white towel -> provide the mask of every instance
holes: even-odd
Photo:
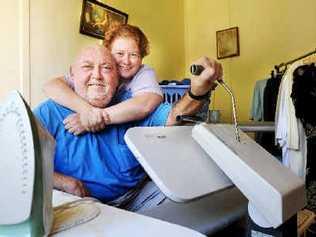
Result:
[[[301,177],[305,178],[306,158],[306,137],[300,120],[296,118],[295,113],[295,109],[292,100],[290,96],[292,91],[293,77],[293,73],[297,67],[303,65],[303,61],[301,60],[291,64],[283,77],[279,89],[276,111],[275,116],[275,135],[276,141],[282,148],[282,161],[284,165],[288,167],[296,174]]]

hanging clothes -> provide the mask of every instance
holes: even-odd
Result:
[[[279,83],[275,86],[275,81],[276,77],[272,75],[271,78],[257,81],[255,85],[252,100],[252,106],[250,112],[250,119],[256,121],[274,121],[274,116],[276,104]],[[266,132],[255,132],[255,141],[268,151],[268,152],[274,156],[278,159],[281,159],[281,153],[279,147],[275,145],[275,137],[274,133]],[[270,97],[270,96],[274,96],[274,99],[268,98],[274,101],[274,103],[271,103],[266,98],[266,95]],[[267,100],[269,104],[275,104],[275,107],[266,106],[266,100]],[[266,114],[273,114],[273,116],[270,116],[268,120]],[[267,85],[269,83],[269,91],[267,94]],[[271,113],[270,110],[274,110]],[[276,95],[271,95],[271,93],[274,94]]]
[[[316,127],[316,110],[314,109],[316,105],[316,68],[314,63],[309,65],[304,65],[299,67],[294,71],[293,76],[293,83],[291,96],[295,109],[295,113],[296,117],[302,121],[307,133],[306,135],[309,136],[309,130]]]
[[[264,79],[262,80],[256,81],[256,82],[253,93],[251,110],[250,111],[250,119],[256,121],[261,121],[263,120],[264,106],[264,92],[268,79]]]
[[[263,120],[266,121],[274,121],[275,117],[275,113],[278,93],[280,82],[281,82],[282,74],[281,75],[280,73],[275,76],[267,80],[265,90],[264,88],[263,105]],[[281,152],[280,148],[276,145],[275,144],[275,133],[270,133],[264,132],[264,133],[256,135],[256,141],[259,137],[260,139],[260,145],[266,149],[270,153],[274,156],[281,160]]]
[[[295,109],[292,100],[290,96],[292,91],[293,77],[293,73],[295,69],[303,64],[303,60],[298,60],[289,66],[283,77],[280,85],[277,103],[275,118],[275,134],[276,142],[281,146],[282,150],[282,163],[286,166],[290,168],[294,173],[301,177],[305,179],[306,161],[306,138],[302,124],[300,120],[296,118],[295,113]]]
[[[263,102],[264,107],[263,111],[264,111],[263,115],[264,121],[274,121],[275,119],[275,115],[277,100],[280,83],[282,78],[282,74],[278,74],[275,78],[272,78],[268,79],[264,92],[264,104]]]
[[[315,64],[306,65],[300,66],[294,71],[293,76],[293,83],[291,96],[295,109],[295,114],[297,118],[301,120],[302,123],[305,130],[305,134],[307,137],[307,174],[306,179],[307,185],[311,181],[316,181],[316,162],[315,158],[316,152],[316,91],[316,69]]]
[[[315,161],[316,153],[316,136],[314,136],[307,139],[307,177],[306,175],[307,183],[308,183],[312,181],[316,181],[316,159]]]

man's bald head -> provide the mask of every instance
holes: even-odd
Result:
[[[71,68],[71,77],[74,83],[74,88],[76,93],[86,100],[92,105],[98,107],[105,107],[111,100],[115,92],[118,85],[118,76],[115,62],[110,53],[104,46],[98,45],[93,45],[85,48],[80,52]]]

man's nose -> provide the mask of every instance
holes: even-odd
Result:
[[[101,79],[101,72],[100,67],[96,66],[95,66],[92,73],[92,77],[96,79]]]

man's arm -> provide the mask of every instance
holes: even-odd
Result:
[[[191,80],[191,86],[190,90],[193,97],[186,93],[172,109],[167,119],[166,126],[174,125],[178,123],[176,119],[177,115],[193,115],[201,108],[205,101],[196,99],[197,97],[205,95],[211,90],[215,88],[217,84],[214,81],[222,79],[222,67],[219,63],[212,59],[206,57],[202,57],[193,64],[201,65],[204,67],[204,71],[198,76],[193,76]]]
[[[55,172],[54,173],[53,179],[54,187],[54,188],[74,195],[82,197],[89,196],[89,192],[88,191],[84,186],[84,184],[80,181],[69,176],[66,176],[62,174]]]
[[[169,114],[166,124],[166,126],[170,126],[178,124],[178,121],[176,120],[177,116],[182,115],[193,115],[199,111],[199,110],[203,105],[205,101],[201,101],[193,99],[186,93],[179,101],[179,102],[174,105],[170,113]]]

